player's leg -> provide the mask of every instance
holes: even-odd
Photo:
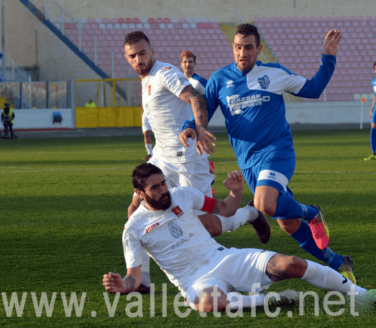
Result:
[[[299,278],[317,287],[329,290],[338,291],[344,294],[348,292],[353,288],[355,292],[363,293],[367,293],[367,289],[362,288],[354,284],[351,280],[347,279],[338,272],[327,266],[323,266],[317,263],[307,260],[303,260],[294,256],[287,256],[279,254],[275,254],[268,262],[265,272],[266,274],[272,282],[276,282],[288,279]]]
[[[212,236],[218,236],[223,233],[229,231],[234,231],[247,223],[255,224],[260,223],[268,226],[263,230],[267,230],[269,233],[260,234],[259,237],[262,242],[267,242],[270,234],[270,229],[266,219],[258,212],[252,204],[239,209],[237,211],[232,217],[225,217],[198,211],[196,213],[204,226]],[[214,176],[210,171],[210,166],[207,159],[203,159],[192,163],[184,163],[176,166],[176,169],[179,173],[179,181],[176,183],[180,186],[194,187],[202,191],[207,197],[212,197],[212,190],[211,186]]]
[[[283,172],[277,172],[278,168],[287,167],[286,163],[281,165],[278,163],[268,163],[268,170],[271,165],[273,170],[263,171],[262,163],[250,169],[243,170],[243,174],[249,186],[255,195],[255,205],[257,209],[271,216],[277,221],[281,228],[299,243],[300,247],[321,261],[325,262],[335,270],[339,270],[344,274],[348,271],[349,278],[356,282],[355,278],[352,272],[352,260],[348,257],[343,257],[335,253],[328,247],[324,250],[319,249],[313,237],[312,231],[307,222],[307,218],[313,217],[318,211],[311,207],[299,203],[294,200],[291,192],[287,184],[293,173],[295,166],[295,154],[292,152],[289,165],[290,169]],[[305,220],[299,220],[305,217]]]
[[[376,160],[376,110],[374,110],[372,117],[370,135],[370,142],[372,154],[368,157],[363,159],[366,160]]]

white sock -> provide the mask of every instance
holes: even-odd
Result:
[[[323,266],[317,263],[307,260],[306,261],[308,265],[307,269],[305,273],[301,279],[317,287],[330,290],[337,291],[341,293],[345,294],[350,291],[351,286],[354,286],[354,291],[361,293],[367,292],[367,289],[365,289],[353,284],[350,280],[345,278],[339,273],[331,268],[327,266]]]
[[[242,305],[242,308],[249,308],[253,306],[263,306],[265,297],[265,294],[261,293],[262,294],[254,294],[249,296],[234,292],[227,293],[227,297],[230,303],[232,311],[233,310],[237,310],[240,306],[238,305]]]
[[[142,255],[141,274],[141,283],[146,286],[149,287],[150,287],[150,258],[142,248]]]
[[[146,152],[147,150],[148,155],[152,155],[152,144],[145,144]]]
[[[219,215],[216,215],[220,220],[222,224],[222,233],[229,231],[233,232],[248,222],[253,222],[259,215],[257,209],[251,206],[246,206],[246,207],[238,209],[235,214],[235,215],[232,216],[227,218]]]

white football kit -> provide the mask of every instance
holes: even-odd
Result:
[[[217,286],[225,292],[229,292],[234,290],[250,292],[254,283],[259,283],[261,287],[257,291],[268,288],[272,283],[265,273],[266,267],[268,262],[275,252],[253,249],[238,249],[234,248],[228,249],[217,243],[204,227],[195,213],[195,209],[210,212],[214,209],[215,199],[206,196],[200,191],[194,188],[180,188],[169,189],[172,203],[169,209],[162,211],[151,211],[146,208],[143,201],[125,225],[122,238],[124,252],[127,268],[138,267],[142,262],[142,249],[153,258],[174,285],[178,287],[190,305],[194,308],[194,299],[199,291],[212,286]]]
[[[213,180],[206,154],[200,155],[196,152],[195,140],[189,140],[189,149],[182,145],[179,139],[183,122],[191,118],[193,114],[191,106],[186,103],[179,98],[180,94],[184,88],[190,84],[184,74],[173,65],[156,61],[148,76],[142,79],[142,98],[143,108],[149,120],[150,125],[156,139],[156,143],[153,152],[153,156],[148,162],[159,167],[165,176],[169,188],[181,186],[195,187],[202,191],[205,195],[212,196],[211,184]]]
[[[149,120],[145,112],[145,110],[142,114],[142,132],[145,133],[146,131],[150,131],[152,130],[150,124],[149,125]]]

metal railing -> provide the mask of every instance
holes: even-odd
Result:
[[[56,26],[61,32],[65,36],[71,40],[78,48],[82,52],[93,61],[95,65],[99,67],[112,77],[115,77],[115,66],[120,64],[123,73],[125,70],[123,62],[116,56],[114,52],[108,49],[97,37],[91,30],[87,29],[83,23],[65,8],[56,0],[30,0],[38,9],[44,13],[46,19]],[[64,27],[64,23],[74,23],[78,30],[78,43],[67,35]],[[105,50],[108,54],[108,57],[111,58],[111,64],[107,64],[103,62],[98,66],[98,46]],[[85,34],[86,41],[93,41],[93,53],[86,53],[82,48],[82,41]],[[88,35],[89,39],[86,38]]]
[[[29,74],[22,68],[16,65],[15,65],[14,61],[3,55],[1,58],[1,61],[5,59],[6,63],[5,76],[2,78],[6,81],[22,81],[27,82],[31,81],[31,78]],[[2,71],[0,75],[4,75]]]
[[[43,81],[35,81],[33,82],[0,82],[0,97],[11,104],[13,109],[62,109],[70,107],[70,82],[62,81],[47,82]]]

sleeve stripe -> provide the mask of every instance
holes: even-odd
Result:
[[[217,199],[206,196],[205,197],[205,198],[203,206],[201,209],[202,211],[210,213],[213,211],[216,203],[216,200]]]

